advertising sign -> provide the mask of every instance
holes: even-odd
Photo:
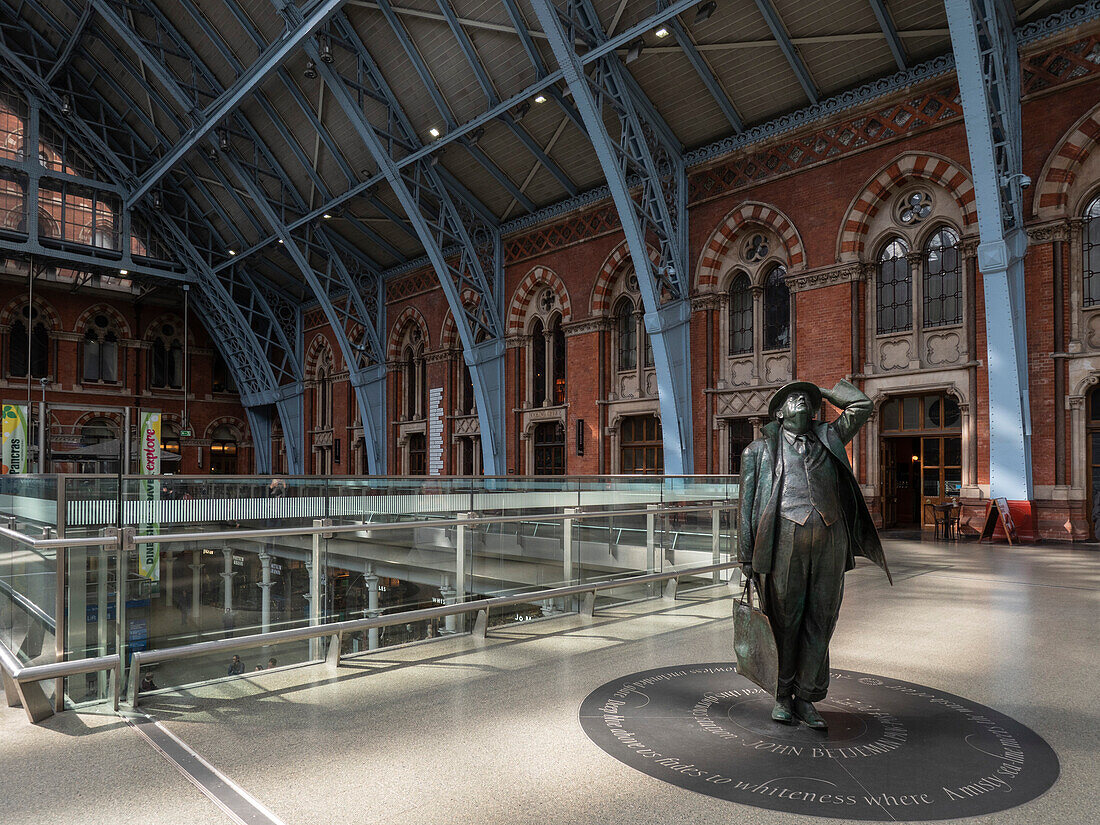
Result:
[[[159,411],[141,411],[139,421],[139,442],[138,455],[140,467],[139,474],[143,476],[155,476],[160,474],[160,451],[162,416]],[[160,494],[160,481],[153,479],[140,481],[139,495],[142,502],[148,502],[145,506],[149,515],[144,525],[146,535],[159,533],[159,522],[156,515],[159,510]],[[160,553],[159,543],[139,544],[138,555],[138,567],[139,575],[152,581],[159,581],[160,575],[159,557]]]
[[[27,405],[3,404],[2,411],[2,474],[26,474],[29,468],[28,451],[28,409]]]

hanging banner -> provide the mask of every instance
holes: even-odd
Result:
[[[27,405],[4,404],[2,408],[2,474],[25,474],[28,470],[28,434],[27,417],[28,409]]]
[[[160,411],[141,411],[139,418],[139,474],[143,476],[156,476],[160,474],[160,452],[162,417]],[[139,496],[141,501],[150,502],[146,506],[149,517],[143,525],[145,534],[158,534],[160,525],[158,518],[160,495],[160,481],[155,479],[139,481]],[[139,544],[138,555],[138,567],[139,575],[152,581],[160,581],[160,544]]]

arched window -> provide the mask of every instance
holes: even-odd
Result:
[[[561,317],[556,315],[551,324],[552,369],[553,403],[561,406],[566,400],[566,344]]]
[[[163,388],[178,389],[182,388],[183,358],[182,340],[174,324],[164,323],[157,331],[153,342],[150,359],[150,386],[154,388]]]
[[[214,430],[211,436],[210,457],[210,470],[211,474],[228,475],[237,474],[238,443],[236,433],[227,425],[221,425]]]
[[[753,352],[753,298],[748,274],[740,273],[733,280],[729,293],[729,349],[731,355]]]
[[[316,426],[320,428],[332,428],[333,395],[331,365],[325,362],[317,370],[317,387],[316,400],[317,406],[315,414]]]
[[[213,360],[212,371],[212,391],[216,393],[236,393],[237,390],[232,372],[220,352],[215,351]]]
[[[92,319],[85,334],[83,344],[83,380],[87,382],[103,382],[114,383],[118,381],[118,337],[108,317],[102,313]]]
[[[778,264],[769,271],[764,283],[764,350],[782,350],[790,347],[791,308],[790,293],[785,280],[786,268]]]
[[[413,349],[410,345],[405,350],[404,359],[403,380],[405,418],[410,420],[416,417],[416,405],[417,365]]]
[[[909,330],[912,326],[912,310],[911,277],[908,258],[909,247],[903,239],[899,237],[886,242],[878,258],[876,291],[877,329],[878,335]]]
[[[180,455],[181,451],[180,438],[180,426],[174,422],[168,421],[162,421],[161,441],[160,448],[176,455]]]
[[[532,366],[532,399],[535,406],[542,406],[546,398],[546,342],[542,320],[537,318],[532,326],[532,346],[531,350]]]
[[[961,284],[961,260],[959,250],[959,236],[952,228],[945,226],[938,229],[925,244],[923,254],[924,271],[923,276],[923,307],[924,311],[923,326],[927,328],[961,323],[962,317]]]
[[[12,323],[9,333],[9,377],[26,377],[28,368],[28,326],[30,330],[29,364],[31,377],[38,378],[46,377],[50,374],[49,343],[49,334],[46,324],[41,320],[38,308],[24,306],[20,318]]]
[[[1100,195],[1090,203],[1085,212],[1082,236],[1083,252],[1083,289],[1082,302],[1083,306],[1092,306],[1100,303]]]
[[[619,370],[626,370],[635,369],[637,365],[637,334],[633,302],[624,297],[617,306],[615,314],[618,343],[618,356],[617,361]]]

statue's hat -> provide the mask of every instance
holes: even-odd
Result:
[[[812,382],[800,381],[793,381],[778,389],[772,397],[769,403],[769,418],[774,419],[777,411],[781,408],[790,393],[800,391],[808,393],[812,409],[812,413],[815,417],[820,408],[822,400],[820,388]]]

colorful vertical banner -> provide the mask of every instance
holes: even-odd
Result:
[[[27,405],[9,404],[2,404],[2,474],[24,474],[28,472],[28,409]]]
[[[139,474],[143,476],[159,476],[161,471],[160,454],[162,416],[159,411],[141,411],[139,418]],[[139,496],[141,501],[146,502],[145,508],[149,516],[143,525],[145,534],[158,534],[160,525],[157,517],[160,501],[160,481],[156,479],[139,480]],[[159,544],[151,543],[139,545],[138,571],[141,576],[152,581],[160,581],[160,567],[159,563],[160,549]]]

